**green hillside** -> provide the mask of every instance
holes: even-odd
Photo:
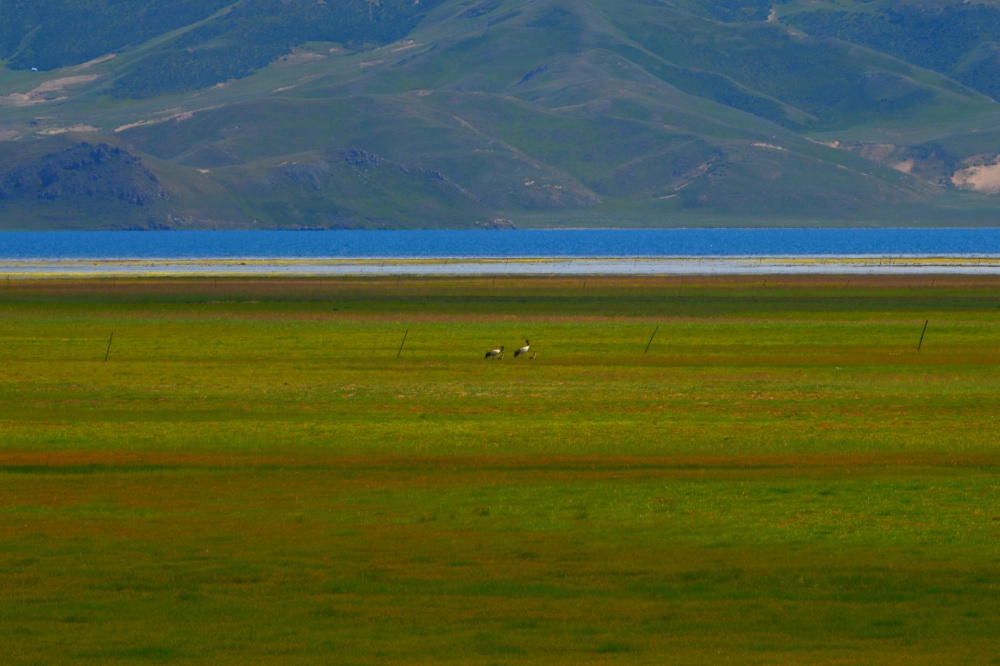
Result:
[[[989,3],[846,1],[829,3],[686,0],[420,0],[247,0],[213,3],[44,0],[33,4],[0,0],[0,58],[0,226],[7,228],[291,227],[322,228],[879,224],[992,225],[1000,204],[1000,8]]]

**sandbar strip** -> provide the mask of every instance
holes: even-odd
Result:
[[[1000,274],[1000,256],[928,256],[760,257],[554,258],[523,258],[319,259],[147,259],[0,260],[0,275],[9,278],[98,278],[118,275],[138,277],[223,276],[325,276],[404,275],[726,275],[837,274],[876,275],[953,274],[979,275]]]

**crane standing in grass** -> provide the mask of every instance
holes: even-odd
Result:
[[[520,355],[525,354],[529,351],[530,345],[530,341],[526,339],[526,343],[525,346],[518,348],[515,352],[515,358],[519,357]]]
[[[503,357],[504,347],[502,344],[499,349],[494,349],[486,352],[485,357],[486,360],[494,359],[498,360],[502,360]]]

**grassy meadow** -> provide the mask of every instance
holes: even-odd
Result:
[[[0,635],[4,663],[733,663],[756,664],[1000,663],[1000,277],[486,278],[15,280],[0,283]],[[503,343],[508,351],[502,361],[485,361],[484,352]],[[527,337],[537,358],[513,358]]]

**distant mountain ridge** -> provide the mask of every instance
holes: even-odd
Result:
[[[686,0],[246,0],[0,1],[0,224],[0,228],[353,228],[850,224],[993,225],[1000,203],[1000,10],[996,2],[844,0],[835,3]]]

